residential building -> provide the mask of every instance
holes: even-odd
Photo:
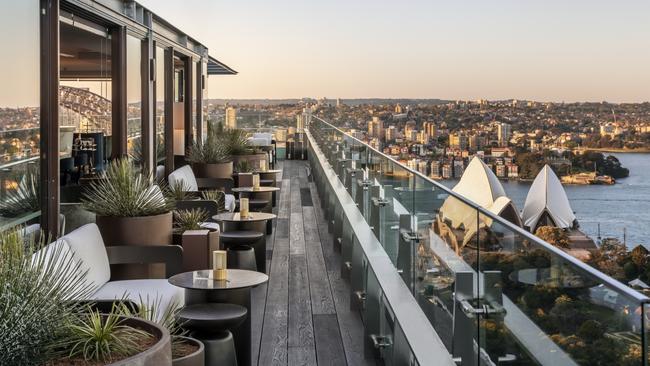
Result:
[[[237,109],[233,107],[227,107],[225,113],[225,127],[228,129],[237,129]]]

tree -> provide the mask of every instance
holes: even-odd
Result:
[[[564,229],[558,228],[550,226],[541,226],[536,230],[535,235],[553,245],[557,247],[565,249],[569,249],[570,245],[568,235]]]

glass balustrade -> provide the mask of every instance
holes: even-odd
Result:
[[[568,251],[545,242],[520,228],[516,210],[504,202],[488,209],[481,207],[425,176],[399,163],[315,116],[309,128],[310,136],[344,186],[410,292],[451,355],[460,365],[614,365],[647,365],[649,353],[648,344],[650,299],[582,262]],[[381,291],[381,286],[347,223],[340,232],[334,231],[334,236],[343,237],[344,259],[351,267],[352,298],[358,304],[380,355],[387,364],[394,364],[395,332],[399,327]],[[333,209],[334,225],[341,210]],[[381,335],[392,334],[390,342]]]

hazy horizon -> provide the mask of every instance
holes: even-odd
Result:
[[[378,98],[429,98],[450,100],[511,99],[562,102],[590,101],[641,102],[650,101],[650,30],[650,1],[630,0],[522,1],[512,0],[443,2],[426,0],[408,0],[397,3],[384,0],[309,2],[290,0],[265,1],[205,0],[140,0],[142,4],[208,46],[211,55],[240,72],[237,76],[210,76],[209,98],[280,99],[322,95],[350,99],[372,96]]]

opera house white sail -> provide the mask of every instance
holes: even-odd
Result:
[[[522,215],[522,220],[525,228],[534,233],[539,226],[552,226],[564,229],[570,229],[575,227],[576,218],[572,209],[565,191],[559,179],[549,166],[545,165],[541,171],[539,172],[531,186],[526,199]]]
[[[458,184],[452,190],[476,203],[496,215],[504,218],[516,225],[521,226],[521,220],[514,204],[507,196],[499,180],[489,167],[479,157],[474,157],[468,165]],[[441,208],[438,223],[442,231],[447,233],[456,244],[458,250],[464,246],[483,228],[489,228],[493,221],[484,215],[479,215],[482,219],[478,220],[476,210],[452,196],[446,199]]]

